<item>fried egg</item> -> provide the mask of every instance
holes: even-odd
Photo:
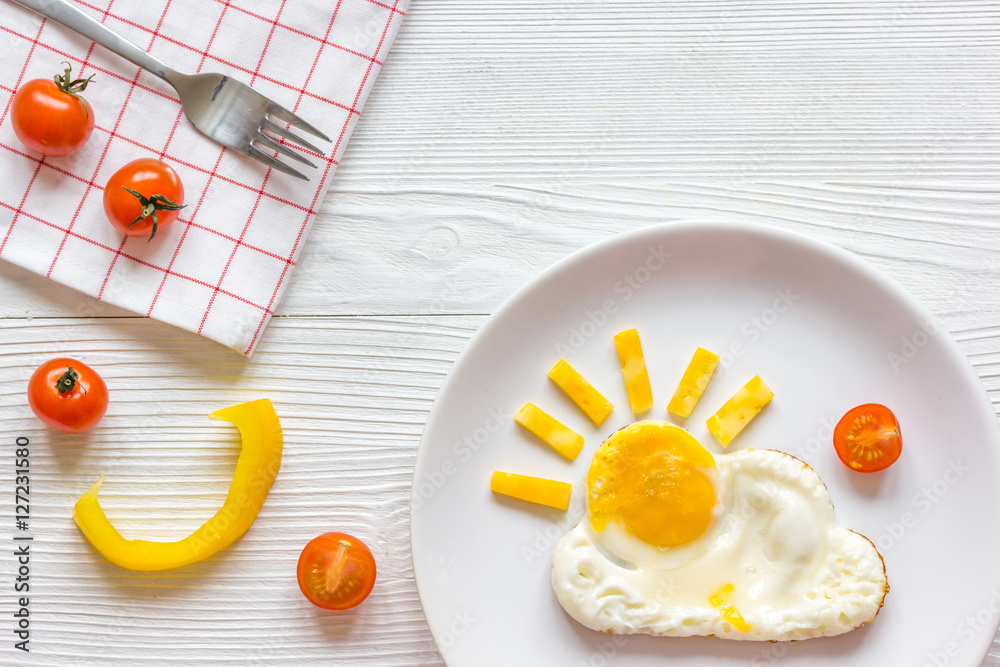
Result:
[[[874,620],[889,588],[883,561],[873,544],[862,535],[836,525],[829,491],[814,471],[802,461],[778,451],[749,449],[714,456],[684,429],[665,422],[642,421],[616,432],[595,452],[586,481],[587,512],[581,522],[562,537],[554,552],[551,573],[553,590],[566,613],[585,626],[603,632],[673,636],[712,635],[728,639],[785,641],[842,634]]]

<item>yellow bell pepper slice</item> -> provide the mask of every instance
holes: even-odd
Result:
[[[572,492],[572,485],[564,482],[504,472],[495,471],[491,480],[491,491],[530,502],[548,506],[563,510],[568,509]]]
[[[549,372],[548,375],[577,406],[593,421],[595,425],[600,426],[613,409],[613,405],[585,379],[562,358]]]
[[[689,417],[709,383],[716,369],[720,356],[698,346],[668,406],[668,411],[680,417],[685,418]]]
[[[262,506],[280,466],[282,450],[282,430],[273,406],[267,398],[225,408],[209,415],[210,419],[229,422],[238,428],[242,437],[242,448],[226,500],[215,516],[186,538],[173,542],[159,542],[124,538],[107,518],[98,501],[98,493],[103,476],[76,502],[72,518],[92,545],[111,562],[128,569],[140,571],[156,571],[176,568],[202,560],[229,546],[250,527]]]
[[[541,440],[570,460],[574,460],[584,445],[584,438],[580,435],[543,411],[533,404],[528,403],[515,416],[515,421],[525,427]]]
[[[650,383],[637,329],[630,329],[616,334],[614,338],[618,353],[628,396],[633,414],[638,415],[647,411],[652,407],[653,402]]]
[[[738,435],[775,395],[759,376],[755,376],[717,411],[706,423],[709,432],[716,437],[723,446],[728,446],[733,439]]]

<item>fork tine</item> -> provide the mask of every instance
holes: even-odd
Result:
[[[308,177],[274,158],[261,151],[252,145],[249,145],[246,151],[247,155],[270,167],[304,180],[309,181]]]
[[[279,126],[266,118],[262,121],[262,129],[266,130],[306,149],[323,156],[325,155],[323,151],[303,139]]]
[[[294,151],[287,147],[262,134],[253,139],[253,143],[276,151],[301,163],[316,169],[316,165]]]
[[[314,127],[290,111],[276,104],[271,104],[268,108],[267,113],[291,125],[307,132],[330,143],[331,139]]]

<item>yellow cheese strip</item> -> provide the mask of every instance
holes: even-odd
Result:
[[[724,585],[711,596],[709,600],[710,604],[719,611],[723,618],[740,631],[745,632],[749,632],[750,626],[736,609],[729,599],[734,590],[733,584],[729,583]]]
[[[567,395],[598,427],[613,410],[613,405],[562,358],[548,373],[548,377],[554,381]]]
[[[568,508],[572,492],[572,485],[564,482],[497,471],[492,475],[491,486],[492,491],[523,500],[564,510]]]
[[[515,417],[515,420],[571,461],[575,459],[584,445],[584,438],[529,402],[520,411]]]
[[[617,349],[628,396],[633,414],[638,415],[649,410],[653,402],[650,384],[638,334],[636,329],[631,329],[615,334],[615,342]]]
[[[698,347],[681,379],[677,388],[668,406],[669,412],[684,418],[689,417],[702,395],[713,375],[719,360],[719,356],[705,349]]]
[[[706,422],[709,431],[726,447],[731,442],[774,396],[772,392],[759,376],[755,376],[710,418]]]

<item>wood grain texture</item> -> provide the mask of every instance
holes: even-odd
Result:
[[[5,320],[0,327],[0,416],[5,447],[19,434],[31,439],[32,628],[31,665],[166,664],[363,664],[396,665],[433,664],[439,659],[419,607],[409,554],[408,501],[415,452],[427,411],[452,361],[483,318],[464,316],[443,318],[283,318],[276,321],[262,354],[253,364],[207,340],[148,319],[101,319]],[[127,538],[180,539],[209,518],[223,502],[239,450],[237,431],[205,417],[216,408],[263,396],[272,398],[286,434],[282,469],[252,529],[232,547],[205,561],[168,573],[135,573],[113,566],[88,545],[70,518],[74,501],[102,474],[107,477],[100,496],[108,515]],[[41,427],[25,404],[25,379],[39,360],[66,350],[69,340],[78,355],[100,368],[114,393],[108,415],[97,429],[84,435],[59,434]],[[327,530],[342,530],[363,538],[375,552],[380,568],[377,588],[369,600],[352,613],[334,614],[317,611],[299,593],[294,575],[298,553],[309,539]],[[4,549],[0,567],[5,574],[16,569],[12,549]],[[10,499],[15,491],[10,475],[3,475],[2,492]],[[18,655],[5,645],[3,664]]]
[[[32,664],[52,665],[93,663],[189,664],[206,658],[236,664],[436,665],[439,660],[416,599],[408,553],[407,502],[415,447],[438,385],[469,336],[510,292],[565,255],[620,231],[669,220],[732,220],[783,227],[852,250],[896,279],[934,312],[957,339],[1000,407],[1000,88],[1000,6],[984,0],[950,2],[769,0],[508,2],[422,0],[413,4],[348,149],[278,314],[249,362],[205,340],[89,299],[8,265],[0,263],[0,439],[27,433],[35,445],[34,521],[38,550]],[[264,394],[275,399],[289,438],[284,468],[255,527],[226,553],[174,575],[129,575],[106,564],[82,542],[67,512],[74,499],[103,471],[107,509],[127,532],[154,518],[164,537],[181,535],[211,514],[221,501],[236,455],[233,433],[204,418],[214,407]],[[379,587],[371,603],[344,618],[314,614],[271,562],[288,562],[322,523],[357,531],[385,555]],[[113,410],[98,435],[54,438],[24,412],[23,380],[38,362],[71,349],[102,366],[116,386]],[[985,664],[1000,667],[1000,641]],[[261,582],[253,592],[239,588],[247,579]]]

